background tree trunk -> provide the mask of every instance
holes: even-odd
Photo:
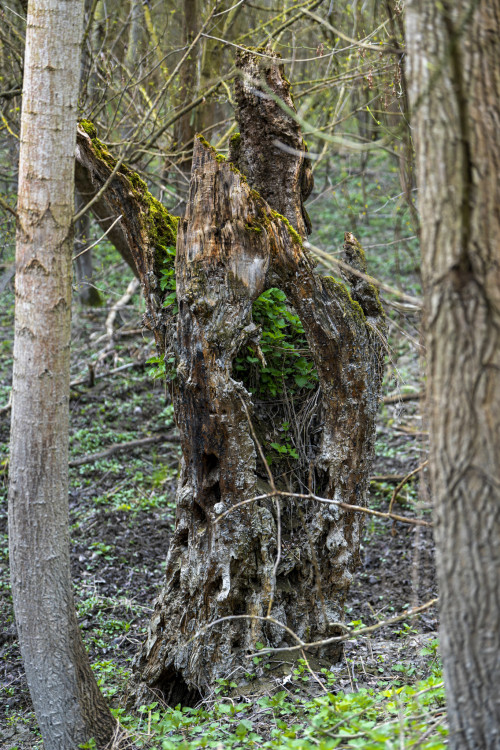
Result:
[[[86,247],[90,245],[90,215],[88,212],[76,222],[76,227],[74,247],[75,259],[75,273],[77,282],[79,299],[83,305],[94,307],[98,307],[102,305],[103,301],[98,290],[93,284],[93,271],[92,250],[85,250]],[[75,198],[77,212],[84,207],[85,202],[77,192]]]
[[[112,738],[116,725],[97,687],[78,629],[70,574],[68,500],[68,427],[72,244],[75,130],[83,14],[83,1],[40,0],[29,4],[22,117],[18,213],[19,217],[16,262],[16,314],[10,464],[9,529],[12,590],[19,641],[29,687],[46,750],[69,750],[94,736],[101,747]]]
[[[450,727],[450,747],[456,750],[493,750],[500,746],[500,693],[497,688],[500,669],[500,484],[498,476],[500,395],[500,182],[500,3],[496,0],[441,2],[414,0],[407,7],[407,31],[414,130],[416,138],[423,276],[425,289],[428,378],[428,411],[431,440],[431,462],[436,526],[435,530],[441,618],[441,640]]]

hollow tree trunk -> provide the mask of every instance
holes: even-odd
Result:
[[[431,475],[435,510],[436,557],[440,602],[440,633],[450,730],[450,747],[454,750],[493,750],[500,747],[500,692],[497,687],[500,671],[500,487],[498,468],[500,452],[500,210],[500,44],[500,0],[485,0],[436,3],[430,0],[408,3],[407,30],[420,211],[422,231],[422,273],[424,281]]]
[[[294,645],[283,628],[262,620],[268,614],[308,641],[337,634],[345,597],[358,559],[361,516],[309,500],[264,499],[239,505],[269,489],[248,419],[249,414],[264,443],[273,423],[283,418],[278,398],[270,405],[252,395],[234,375],[234,359],[246,343],[259,338],[252,316],[252,303],[269,287],[280,287],[301,320],[318,374],[319,387],[308,402],[313,411],[307,424],[317,434],[309,439],[306,460],[286,486],[302,493],[308,484],[328,499],[363,504],[372,452],[374,420],[378,405],[383,312],[375,290],[352,275],[352,298],[343,285],[315,274],[300,235],[305,233],[307,219],[301,203],[312,187],[298,125],[265,92],[269,88],[292,109],[288,85],[277,62],[262,70],[253,56],[244,53],[238,61],[245,77],[237,90],[240,137],[233,141],[232,157],[247,173],[248,179],[199,140],[196,145],[187,214],[179,229],[176,268],[179,312],[175,345],[177,372],[173,403],[181,435],[183,459],[177,499],[176,528],[168,556],[165,585],[156,603],[148,638],[137,669],[142,684],[160,690],[169,702],[190,700],[229,674],[242,677],[246,669],[245,655],[259,643],[275,646]],[[363,253],[352,235],[346,235],[345,252],[352,266],[365,270]],[[241,617],[203,630],[219,618],[236,615]],[[325,650],[332,661],[340,657],[338,644]],[[267,78],[264,90],[259,83],[260,74]]]
[[[230,672],[242,676],[247,669],[245,656],[258,642],[273,646],[294,645],[283,628],[264,619],[268,614],[308,641],[337,634],[344,601],[358,560],[362,516],[330,504],[274,496],[239,504],[271,489],[255,437],[267,452],[293,410],[301,413],[294,422],[296,455],[273,464],[277,489],[308,493],[309,489],[336,502],[365,503],[380,385],[384,317],[375,289],[351,274],[351,294],[342,283],[317,275],[302,241],[308,222],[302,203],[312,188],[302,137],[296,123],[268,94],[269,89],[291,109],[289,87],[276,61],[261,70],[254,57],[245,53],[238,60],[244,74],[238,93],[240,136],[234,139],[229,163],[200,138],[196,140],[189,200],[185,219],[179,222],[176,267],[178,313],[175,321],[159,283],[174,222],[130,170],[123,166],[103,198],[103,209],[123,214],[122,229],[142,282],[146,300],[148,325],[154,330],[159,351],[176,360],[172,390],[184,457],[178,491],[176,528],[168,556],[165,585],[156,603],[147,641],[137,662],[135,693],[146,698],[147,688],[159,689],[169,702],[190,701]],[[284,390],[278,397],[251,391],[246,374],[238,374],[234,362],[250,348],[261,357],[261,328],[252,321],[252,308],[263,291],[277,288],[287,299],[288,310],[300,318],[318,383],[314,389]],[[114,163],[87,122],[78,132],[77,162],[95,191],[102,185]],[[346,234],[345,255],[352,267],[365,270],[364,254],[353,236]],[[335,644],[324,651],[332,661],[340,657]],[[211,626],[218,618],[236,615],[242,617]],[[235,164],[249,171],[245,177]]]

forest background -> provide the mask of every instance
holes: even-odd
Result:
[[[95,0],[86,7],[80,110],[115,156],[133,167],[174,216],[181,214],[185,205],[195,133],[201,133],[223,154],[234,132],[234,56],[238,46],[271,47],[283,56],[316,181],[307,206],[313,229],[311,246],[326,274],[334,272],[345,232],[354,232],[366,250],[371,274],[386,284],[389,343],[369,507],[382,512],[395,509],[422,522],[430,521],[430,503],[425,471],[426,432],[419,406],[421,394],[419,308],[407,300],[420,297],[418,227],[406,83],[402,5],[397,2],[296,3],[277,8],[271,3],[204,4],[196,2],[116,5]],[[347,641],[345,664],[338,670],[299,659],[290,675],[280,676],[273,661],[254,657],[248,673],[256,680],[266,676],[265,688],[234,699],[231,681],[222,681],[198,708],[161,710],[154,701],[137,715],[120,706],[132,660],[141,642],[153,598],[159,586],[171,528],[179,454],[170,401],[160,378],[162,365],[142,320],[144,309],[133,274],[106,237],[76,260],[72,353],[71,484],[72,557],[79,619],[99,683],[123,722],[145,746],[310,747],[444,747],[446,731],[434,609],[377,630],[371,639]],[[431,529],[372,516],[365,525],[362,566],[351,591],[346,617],[353,629],[370,626],[435,598]],[[26,6],[2,3],[1,60],[1,197],[5,220],[2,226],[2,368],[1,375],[3,487],[6,496],[9,397],[12,357],[14,217],[20,105]],[[18,654],[8,588],[7,565],[2,565],[2,593],[5,747],[33,747],[35,727]],[[99,238],[103,231],[85,214],[78,223],[75,256]],[[270,458],[296,451],[291,425],[283,427],[283,442],[268,447]],[[256,375],[258,387],[279,388],[279,372]],[[2,500],[2,523],[5,530],[5,504]]]

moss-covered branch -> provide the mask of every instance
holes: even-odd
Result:
[[[165,207],[150,193],[144,180],[124,163],[119,166],[114,177],[110,178],[118,163],[99,138],[95,127],[90,121],[84,120],[79,123],[77,135],[76,164],[77,185],[81,193],[87,197],[95,196],[109,182],[92,209],[102,228],[106,230],[119,215],[120,220],[108,235],[115,246],[140,279],[147,302],[145,324],[154,331],[160,354],[164,354],[166,329],[171,316],[163,304],[168,291],[161,282],[163,272],[173,265],[174,254],[172,250],[176,244],[178,217],[171,216]]]

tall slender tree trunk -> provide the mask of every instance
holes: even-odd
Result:
[[[450,747],[454,750],[495,750],[500,747],[500,481],[498,468],[500,453],[500,70],[500,0],[461,0],[437,2],[433,0],[410,0],[407,9],[407,41],[409,56],[422,237],[422,266],[425,292],[428,375],[428,408],[431,443],[430,458],[435,509],[438,582],[440,587],[441,639],[450,728]]]
[[[28,12],[19,178],[15,331],[9,505],[9,530],[12,590],[19,641],[28,683],[46,750],[69,750],[94,736],[101,747],[113,736],[116,725],[97,687],[78,629],[70,575],[68,499],[68,428],[73,199],[76,116],[84,0],[33,0]]]

